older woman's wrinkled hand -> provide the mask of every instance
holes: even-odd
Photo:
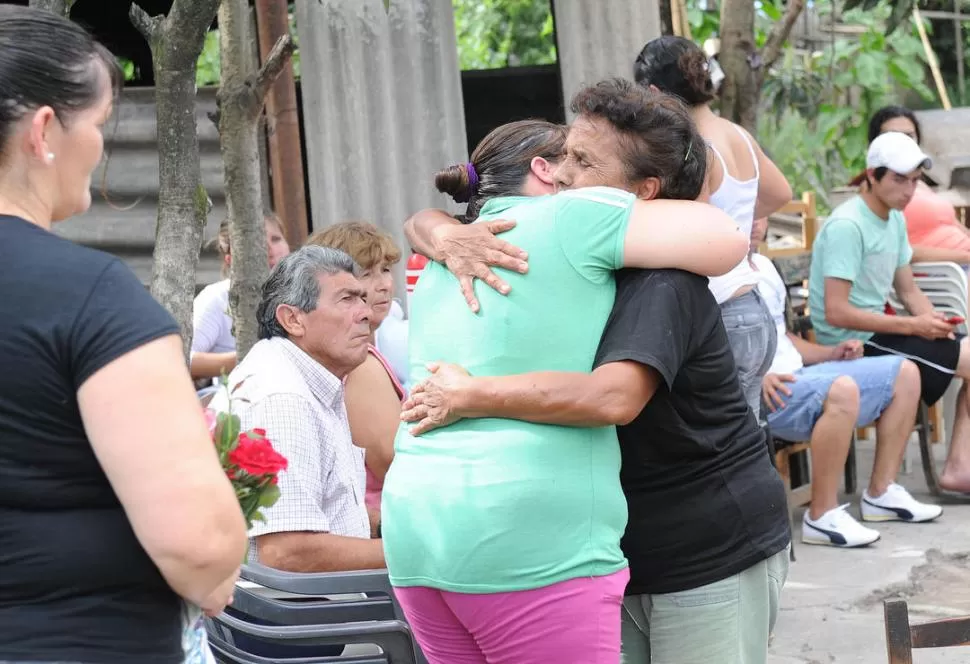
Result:
[[[515,227],[516,221],[497,220],[466,225],[446,224],[434,229],[434,259],[443,264],[458,278],[462,292],[471,310],[478,313],[480,305],[474,293],[473,283],[475,279],[480,279],[493,289],[504,295],[510,293],[510,286],[493,272],[491,268],[498,267],[524,274],[528,269],[528,253],[496,236]]]
[[[410,430],[411,434],[416,436],[438,428],[446,426],[462,419],[464,407],[471,389],[472,379],[465,369],[457,365],[442,363],[431,363],[426,366],[431,375],[416,385],[402,405],[402,421],[416,424]]]

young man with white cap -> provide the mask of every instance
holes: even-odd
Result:
[[[910,513],[906,520],[915,523],[931,521],[942,515],[942,506],[920,503],[895,483],[916,415],[920,393],[920,377],[916,363],[899,356],[863,357],[863,342],[851,338],[831,347],[812,343],[787,331],[786,318],[787,287],[770,259],[756,252],[766,235],[768,223],[764,217],[753,222],[750,259],[759,276],[759,288],[778,331],[778,348],[761,387],[768,425],[774,438],[789,441],[810,441],[812,466],[811,501],[802,518],[802,542],[839,547],[863,547],[879,539],[879,532],[858,523],[838,500],[838,489],[855,427],[876,423],[875,457],[868,485],[859,503],[863,520],[884,518],[888,506]]]
[[[966,339],[956,339],[953,325],[937,312],[915,283],[910,263],[912,255],[902,211],[911,198],[924,169],[931,166],[931,160],[908,135],[890,131],[874,139],[867,152],[866,190],[836,208],[823,226],[812,248],[809,307],[818,342],[832,346],[854,338],[863,342],[866,357],[897,353],[917,363],[921,379],[921,399],[930,406],[944,394],[953,377],[970,378],[970,348]],[[970,402],[965,384],[960,391],[947,462],[940,483],[947,490],[970,493]],[[895,503],[889,492],[884,500],[863,496],[871,509],[862,518],[869,520],[914,520],[914,513]],[[884,312],[891,287],[912,316],[890,316]]]

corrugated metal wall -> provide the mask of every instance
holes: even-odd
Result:
[[[401,228],[407,216],[424,207],[445,205],[445,198],[433,188],[435,171],[467,158],[463,105],[451,0],[392,0],[387,11],[382,0],[323,0],[295,3],[300,43],[302,94],[313,229],[352,219],[371,221],[392,233],[402,248],[406,246]],[[403,263],[397,273],[398,295],[404,294]]]
[[[156,119],[153,88],[134,88],[125,90],[116,106],[114,115],[105,128],[105,158],[92,179],[92,205],[89,212],[55,227],[58,233],[76,242],[111,252],[123,258],[146,284],[150,281],[156,222],[159,173],[158,163]],[[206,116],[216,108],[214,87],[199,90],[196,115],[199,131],[203,182],[214,204],[205,236],[206,240],[215,236],[219,224],[225,216],[225,203],[222,161],[219,149],[217,128]],[[204,253],[199,266],[196,283],[203,285],[219,279],[219,261],[213,253]]]
[[[391,0],[387,11],[382,0],[317,0],[296,3],[301,61],[304,131],[313,224],[316,229],[351,218],[371,221],[391,232],[403,249],[406,245],[401,228],[407,216],[424,207],[447,207],[448,200],[433,189],[435,171],[468,158],[464,114],[451,0]],[[153,88],[126,89],[106,130],[106,160],[92,181],[92,210],[58,227],[58,232],[75,241],[110,251],[124,258],[146,283],[150,278],[155,229],[158,180],[157,136]],[[554,0],[558,48],[566,103],[582,83],[613,75],[630,76],[633,59],[644,43],[660,34],[656,0]],[[205,236],[211,240],[225,214],[223,173],[216,128],[206,115],[215,109],[215,88],[200,89],[197,111],[204,183],[214,204]],[[219,262],[214,254],[206,252],[201,260],[196,283],[205,284],[219,279]],[[404,294],[403,263],[397,275],[398,295]],[[107,200],[101,189],[105,168]]]
[[[632,77],[633,62],[645,43],[661,35],[657,0],[553,0],[559,59],[567,117],[572,117],[568,109],[571,98],[583,84],[596,82],[610,76]]]

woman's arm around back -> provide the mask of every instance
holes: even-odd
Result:
[[[749,239],[726,213],[710,204],[692,201],[656,200],[637,200],[634,205],[625,237],[623,263],[625,267],[650,268],[675,268],[706,276],[719,276],[731,270],[746,256],[749,248]]]

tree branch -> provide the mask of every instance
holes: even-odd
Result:
[[[295,45],[289,34],[283,34],[277,41],[267,56],[265,61],[256,74],[253,81],[253,91],[258,103],[262,104],[270,88],[275,82],[295,50]]]
[[[168,17],[173,29],[183,35],[185,31],[194,32],[199,32],[203,35],[207,32],[213,21],[218,10],[220,0],[175,0],[169,12]]]
[[[179,61],[179,66],[195,68],[198,55],[201,51],[204,43],[205,36],[214,21],[220,4],[220,0],[175,0],[166,18],[168,34],[176,35],[180,45],[187,45],[187,48],[174,49],[170,55],[174,55]]]
[[[153,43],[155,37],[164,18],[163,16],[150,17],[137,3],[133,2],[130,7],[129,13],[129,17],[132,24],[143,36],[149,44]]]
[[[788,0],[785,12],[781,20],[774,25],[767,39],[762,52],[762,66],[766,71],[776,62],[780,55],[781,51],[805,5],[805,0]]]
[[[29,0],[29,6],[35,8],[52,12],[65,17],[69,17],[71,8],[76,0]]]

